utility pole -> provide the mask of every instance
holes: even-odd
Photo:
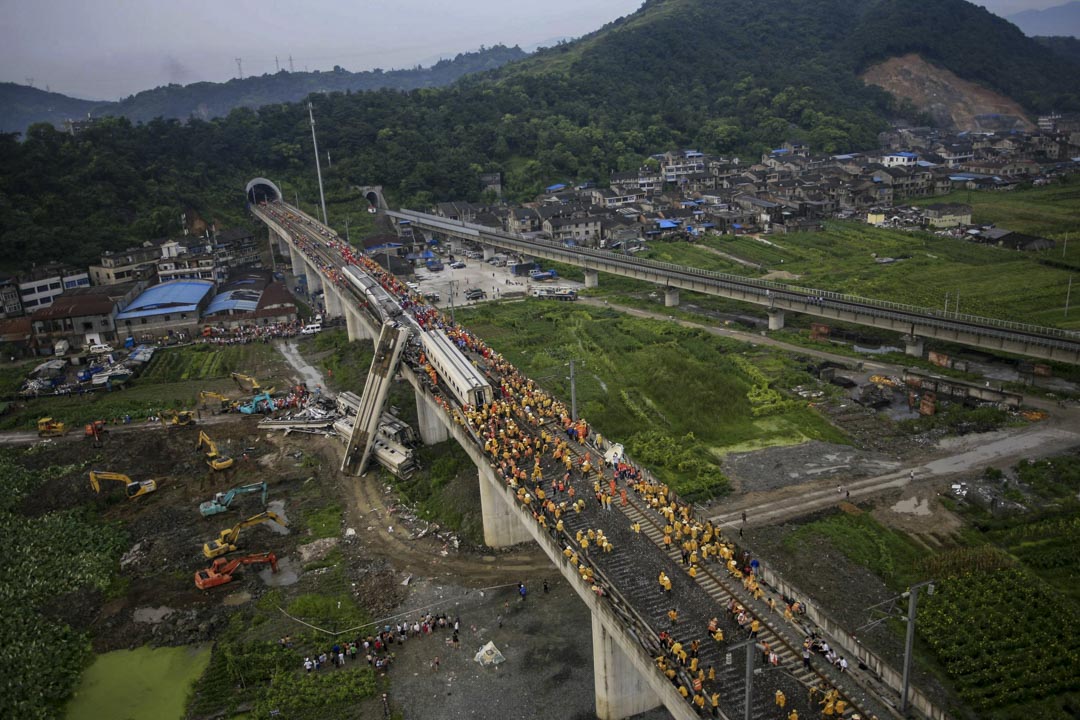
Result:
[[[449,283],[450,291],[450,299],[451,317],[452,323],[456,324],[455,315],[455,309],[454,298],[456,290],[457,281],[452,279]]]
[[[275,55],[275,63],[276,73],[280,71],[280,66],[278,56]]]
[[[347,243],[351,246],[351,241],[349,235],[349,216],[347,215],[345,222],[346,235]]]
[[[238,57],[235,60],[238,70],[239,79],[243,80],[242,65],[242,58]]]
[[[332,169],[331,155],[329,151],[327,152],[328,164],[328,169]]]
[[[311,126],[319,187],[321,205],[323,217],[323,223],[328,225],[328,223],[321,171],[319,159],[315,129],[315,122],[313,116],[313,106],[310,101],[308,104],[310,122]]]
[[[934,591],[933,580],[928,580],[911,586],[905,595],[909,597],[909,603],[903,672],[901,699],[899,711],[902,715],[906,715],[908,707],[908,695],[910,679],[911,659],[913,647],[917,607],[918,593],[922,587],[927,587],[927,595],[932,595]]]
[[[291,53],[288,59],[289,67],[289,72],[292,73],[294,72],[293,57],[292,59]]]
[[[728,646],[725,658],[725,662],[728,666],[732,664],[732,651],[745,647],[746,651],[745,676],[744,709],[744,720],[751,720],[752,694],[752,684],[754,671],[753,664],[754,653],[757,648],[757,641],[754,637],[737,644]]]
[[[944,311],[947,316],[949,304],[949,294],[950,293],[946,292],[945,297],[945,302]]]
[[[1074,276],[1070,275],[1068,283],[1067,293],[1066,298],[1064,315],[1067,319],[1069,307],[1071,294],[1071,286],[1073,277]]]

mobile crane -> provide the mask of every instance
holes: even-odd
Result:
[[[239,522],[230,528],[221,531],[218,538],[203,545],[203,552],[206,557],[213,559],[237,549],[236,543],[242,529],[272,520],[283,526],[286,524],[283,518],[272,512],[266,511]]]
[[[157,487],[156,480],[133,481],[126,475],[118,473],[103,471],[90,471],[89,476],[90,483],[95,492],[101,493],[101,480],[110,480],[124,483],[128,500],[156,491]]]
[[[42,417],[37,422],[37,429],[40,437],[55,437],[64,435],[67,430],[65,423],[60,421],[55,420],[51,417]]]
[[[223,471],[233,466],[234,462],[233,458],[219,453],[216,445],[208,435],[203,431],[200,430],[196,449],[199,450],[205,445],[207,449],[206,456],[207,465],[216,471]]]
[[[200,504],[200,512],[204,518],[210,516],[227,511],[237,495],[262,492],[262,503],[265,507],[267,501],[268,487],[267,483],[263,481],[233,488],[225,492],[216,493],[213,499]]]
[[[233,574],[243,565],[268,563],[275,574],[278,570],[275,553],[270,552],[265,552],[232,559],[221,557],[214,559],[211,566],[195,573],[194,578],[196,587],[202,590],[207,590],[233,581]]]

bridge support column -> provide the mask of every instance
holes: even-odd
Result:
[[[345,314],[347,334],[349,342],[353,342],[358,340],[365,339],[366,335],[362,329],[362,324],[360,319],[355,313],[351,311],[345,305]]]
[[[487,245],[483,245],[482,248],[483,256],[483,260],[486,261],[492,258],[497,254],[495,248]]]
[[[424,443],[430,445],[449,440],[449,431],[445,424],[441,409],[425,394],[416,391],[416,401],[419,433]]]
[[[532,537],[521,518],[504,499],[498,496],[496,486],[500,481],[490,466],[485,464],[478,467],[484,537],[485,544],[495,549],[533,541]]]
[[[305,263],[304,268],[309,294],[313,294],[323,289],[322,278],[316,267]]]
[[[905,343],[905,351],[908,356],[920,357],[923,355],[924,347],[924,343],[923,338],[913,335],[904,335],[903,339]]]
[[[342,314],[342,302],[336,287],[329,283],[325,284],[325,293],[324,298],[327,317],[340,317]]]
[[[677,307],[680,301],[679,290],[676,288],[666,288],[664,297],[665,301],[665,307]]]
[[[593,288],[598,287],[598,272],[594,270],[584,270],[585,284],[585,288]]]
[[[781,310],[771,309],[767,311],[768,319],[768,330],[779,330],[784,328],[784,323],[785,319],[784,312]]]
[[[292,274],[299,279],[305,273],[303,258],[299,251],[290,245],[289,248],[289,253],[291,262]]]
[[[592,630],[596,715],[601,720],[621,720],[657,707],[661,704],[660,699],[614,639],[607,631],[600,617],[595,612],[592,616]]]

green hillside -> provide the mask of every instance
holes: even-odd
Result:
[[[639,11],[575,42],[562,44],[492,72],[467,75],[448,87],[313,94],[321,149],[335,158],[325,177],[331,220],[343,230],[345,214],[357,215],[352,186],[381,184],[392,203],[417,206],[448,199],[481,200],[483,173],[500,171],[510,200],[528,199],[554,180],[605,180],[612,170],[635,170],[649,154],[681,147],[751,157],[787,139],[802,139],[817,152],[873,148],[888,118],[915,115],[878,88],[864,86],[857,76],[864,67],[895,54],[916,52],[966,78],[980,81],[1023,102],[1030,110],[1080,108],[1080,72],[1010,24],[963,0],[776,0],[648,0]],[[176,217],[191,210],[223,226],[241,218],[245,180],[260,174],[284,183],[286,194],[311,204],[316,197],[307,111],[301,103],[274,103],[257,109],[237,108],[221,119],[133,123],[108,119],[74,139],[43,126],[30,127],[25,142],[0,138],[0,235],[8,268],[61,258],[85,263],[105,249],[117,249],[177,231]]]

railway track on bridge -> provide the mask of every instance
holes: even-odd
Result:
[[[563,547],[575,547],[619,600],[616,609],[627,619],[627,628],[649,652],[657,653],[659,632],[669,631],[688,647],[695,640],[699,641],[699,667],[715,669],[715,681],[706,682],[705,690],[719,692],[725,717],[743,717],[745,653],[750,652],[759,667],[761,652],[754,647],[733,651],[727,649],[748,635],[726,613],[727,604],[734,599],[763,622],[759,642],[768,642],[781,657],[780,669],[769,668],[756,685],[750,716],[758,720],[772,720],[778,716],[772,692],[779,687],[803,718],[819,708],[809,706],[805,687],[824,681],[831,685],[846,685],[841,680],[817,669],[803,670],[800,647],[760,613],[753,613],[753,605],[744,589],[702,564],[696,581],[690,578],[677,558],[678,551],[664,550],[662,529],[655,512],[641,507],[633,492],[628,492],[628,505],[603,510],[595,500],[589,501],[584,511],[563,513],[564,529],[562,536],[552,531]],[[303,234],[307,247],[301,247],[325,274],[342,261],[324,246],[327,235],[317,236],[314,229],[296,223],[289,226]],[[576,540],[576,533],[599,528],[617,545],[617,552],[582,551]],[[554,480],[564,472],[558,464],[548,460],[540,484],[550,496],[554,494]],[[554,423],[534,426],[519,416],[517,426],[524,432],[538,436],[545,428],[556,436],[563,431]],[[706,632],[711,617],[717,617],[726,634],[725,642],[717,643]],[[676,582],[676,592],[668,596],[661,592],[657,577],[662,569]],[[580,497],[589,498],[593,491],[587,479],[575,475],[572,483]],[[690,689],[693,681],[686,669],[679,669],[678,681]],[[673,626],[667,615],[674,604],[679,611],[680,621]],[[570,444],[579,461],[588,448]],[[641,534],[630,531],[630,520],[641,524]],[[844,695],[862,707],[863,703],[848,690]],[[488,368],[486,372],[497,385],[502,379]],[[475,444],[481,444],[478,436],[470,430]],[[471,356],[484,367],[488,365],[475,355]]]

